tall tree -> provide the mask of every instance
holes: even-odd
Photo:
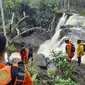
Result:
[[[0,0],[0,6],[1,12],[2,22],[4,34],[6,37],[6,33],[5,24],[4,15],[2,3],[2,0]]]

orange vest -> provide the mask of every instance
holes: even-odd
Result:
[[[11,65],[0,64],[0,85],[6,85],[12,80],[11,75]],[[23,85],[33,85],[32,80],[30,76],[30,75],[26,69],[25,74],[23,82]],[[12,65],[17,67],[19,65],[16,64],[14,64]],[[17,76],[15,82],[18,81],[20,80],[17,80]],[[21,80],[20,82],[22,82]],[[14,85],[15,85],[15,84],[14,83]]]
[[[69,58],[72,58],[74,55],[75,54],[71,52],[72,45],[73,44],[69,42],[66,46],[66,51],[68,55]]]

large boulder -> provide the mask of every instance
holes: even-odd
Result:
[[[85,85],[85,65],[83,64],[82,63],[80,67],[78,66],[76,61],[72,61],[72,63],[74,66],[74,71],[72,77],[73,81],[74,81],[80,84],[81,85]]]
[[[55,67],[54,62],[51,58],[50,60],[47,56],[46,60],[47,64],[47,69],[51,69],[56,70],[56,65]]]
[[[36,54],[34,58],[35,62],[35,64],[38,68],[39,67],[43,69],[46,69],[47,67],[47,63],[44,55],[42,54],[37,54],[37,56]]]
[[[35,62],[35,64],[38,68],[39,67],[43,69],[46,69],[47,67],[47,63],[44,55],[42,54],[37,54],[37,56],[36,54],[34,58]]]

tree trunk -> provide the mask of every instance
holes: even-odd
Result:
[[[68,0],[68,11],[70,7],[70,1]]]
[[[10,33],[11,35],[11,30],[13,22],[14,17],[14,13],[12,13],[12,17],[10,27]]]
[[[0,0],[0,6],[1,12],[2,22],[4,34],[6,37],[6,32],[5,25],[4,14],[2,4],[2,0]]]
[[[17,28],[18,25],[27,18],[30,16],[26,16],[21,19],[20,20],[13,28],[12,31]]]

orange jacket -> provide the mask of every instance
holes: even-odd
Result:
[[[26,52],[24,56],[27,57],[28,57],[29,51],[27,48],[25,48]],[[20,49],[20,55],[22,58],[22,54]]]
[[[25,50],[25,52],[23,56],[21,49],[20,52],[21,60],[26,64],[28,64],[28,57],[29,51],[26,47]]]
[[[11,66],[8,66],[4,64],[0,64],[0,73],[1,71],[4,72],[2,71],[7,72],[4,74],[8,73],[9,78],[8,76],[6,80],[0,80],[0,85],[3,85],[3,81],[4,83],[4,85],[5,85],[9,83],[11,80],[11,73],[10,75],[11,71]],[[25,77],[23,85],[33,85],[33,83],[29,73],[28,74],[27,68],[25,72]],[[13,66],[17,66],[17,64],[13,64]],[[0,75],[4,78],[6,78],[2,76],[4,75]],[[4,69],[5,67],[6,71]],[[6,68],[7,68],[7,69],[6,70]]]
[[[71,52],[72,44],[70,41],[69,43],[67,43],[66,47],[66,51],[68,55],[69,58],[72,58],[74,56],[74,52]]]

